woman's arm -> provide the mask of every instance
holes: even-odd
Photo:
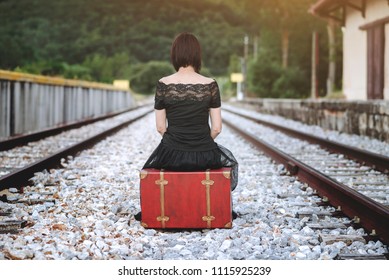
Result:
[[[211,131],[210,133],[212,138],[214,139],[221,133],[222,127],[221,109],[220,107],[218,108],[210,108],[211,127]]]
[[[161,135],[162,137],[166,130],[166,126],[167,128],[166,121],[166,110],[164,109],[160,109],[162,110],[155,110],[156,122],[156,126],[157,130]]]

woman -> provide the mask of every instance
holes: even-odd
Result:
[[[195,171],[209,169],[217,169],[223,167],[232,167],[231,190],[235,189],[237,184],[238,164],[231,152],[227,149],[215,143],[214,139],[220,134],[222,127],[220,94],[217,82],[214,80],[199,74],[201,67],[201,50],[200,45],[196,37],[189,33],[181,33],[175,39],[171,48],[171,61],[177,73],[161,78],[157,84],[155,100],[156,128],[163,138],[161,142],[146,162],[143,168],[152,168],[179,171]],[[211,121],[211,126],[209,126],[209,116]],[[138,213],[136,219],[140,218]]]

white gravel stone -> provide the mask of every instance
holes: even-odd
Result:
[[[215,252],[213,251],[208,251],[203,254],[203,256],[207,259],[213,259],[215,255]]]
[[[184,256],[191,256],[192,254],[192,252],[191,251],[187,249],[184,249],[180,251],[180,254]]]
[[[230,240],[227,240],[223,241],[223,242],[219,249],[224,252],[225,251],[231,247],[232,241]]]
[[[84,240],[83,243],[85,247],[89,249],[89,247],[90,249],[93,244],[93,242],[89,240]]]
[[[89,253],[85,251],[83,251],[77,254],[77,258],[81,260],[86,260],[90,259]]]
[[[306,254],[302,253],[303,252],[298,252],[296,255],[296,259],[301,259],[299,260],[306,259],[307,258]]]
[[[106,251],[109,247],[106,243],[101,240],[99,240],[96,242],[96,246],[102,251]]]
[[[299,251],[300,251],[307,254],[307,253],[311,252],[311,250],[309,246],[305,245],[301,246],[299,246]]]
[[[11,249],[5,254],[9,257],[14,260],[21,260],[32,259],[34,255],[33,251],[29,250],[22,249],[22,250]]]
[[[6,248],[0,247],[0,259],[9,258],[5,251],[11,248],[13,253],[27,259],[120,259],[125,260],[162,259],[204,259],[208,260],[249,259],[332,259],[339,253],[347,252],[354,253],[362,252],[380,254],[387,252],[386,246],[379,242],[365,244],[355,242],[348,246],[337,244],[330,246],[320,243],[318,232],[306,226],[309,219],[300,220],[295,215],[303,203],[310,210],[318,198],[307,196],[313,189],[301,190],[302,184],[292,177],[285,176],[283,167],[273,162],[225,127],[217,142],[229,148],[235,155],[240,165],[239,185],[233,193],[233,205],[239,216],[233,223],[232,229],[221,229],[189,231],[166,231],[143,228],[133,215],[140,211],[139,182],[138,171],[161,140],[155,129],[153,114],[144,119],[134,123],[71,160],[62,163],[65,168],[36,173],[31,188],[43,188],[46,184],[54,187],[59,197],[55,205],[45,205],[41,208],[26,205],[10,206],[18,210],[16,217],[22,217],[34,224],[21,230],[16,237],[12,235],[0,235],[0,244],[8,244]],[[338,230],[338,234],[364,234],[363,230],[348,229]],[[276,195],[293,192],[301,195],[282,200]],[[54,224],[64,225],[53,231]]]

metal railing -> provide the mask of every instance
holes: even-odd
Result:
[[[127,90],[121,89],[108,84],[50,77],[20,73],[0,70],[0,139],[42,130],[51,127],[95,117],[111,113],[135,106],[135,102],[131,93]]]

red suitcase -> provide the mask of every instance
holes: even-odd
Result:
[[[167,171],[154,169],[142,169],[140,172],[140,191],[142,220],[141,224],[146,228],[232,228],[232,207],[230,183],[231,168],[222,168],[213,170],[188,172]]]

